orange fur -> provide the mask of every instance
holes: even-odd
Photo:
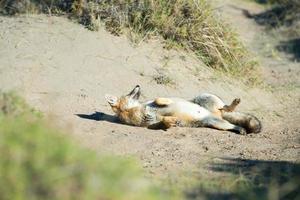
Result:
[[[221,110],[214,110],[216,111],[212,112],[212,115],[218,118],[222,119],[223,111]]]
[[[122,108],[122,104],[124,104],[125,103],[121,101],[117,106],[113,107],[112,108],[115,113],[117,113],[117,114],[121,120],[127,123],[132,125],[136,125],[141,126],[142,124],[142,119],[143,113],[139,107],[135,107],[130,109],[120,109]]]
[[[185,114],[179,113],[174,113],[170,116],[175,117],[176,117],[181,124],[185,126],[190,126],[195,120],[193,116]]]
[[[169,128],[173,126],[176,126],[176,123],[178,119],[177,117],[169,116],[166,116],[162,117],[162,122],[165,124],[166,128]]]

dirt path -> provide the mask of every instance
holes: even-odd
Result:
[[[229,22],[237,33],[239,33],[240,37],[244,42],[248,49],[250,49],[260,62],[262,67],[261,69],[264,81],[274,95],[274,97],[278,99],[282,105],[283,109],[280,114],[282,117],[282,125],[285,127],[292,127],[300,121],[299,107],[300,103],[300,63],[295,60],[291,59],[291,55],[281,52],[276,49],[276,45],[278,45],[286,40],[283,36],[279,35],[280,32],[275,30],[267,32],[264,26],[258,25],[253,18],[249,18],[246,13],[253,15],[262,13],[268,8],[258,4],[251,2],[236,0],[231,0],[219,1],[217,0],[216,3],[219,7],[218,11],[224,16],[225,20]]]
[[[254,19],[246,15],[250,15],[254,16],[263,12],[268,8],[253,2],[242,1],[238,0],[226,0],[222,1],[216,0],[216,4],[218,5],[218,10],[232,26],[240,36],[244,43],[258,58],[262,65],[262,70],[265,82],[271,85],[271,86],[281,88],[288,85],[292,85],[298,87],[300,86],[300,63],[292,59],[290,55],[276,50],[276,46],[287,39],[283,36],[280,36],[279,31],[274,30],[270,30],[269,33],[265,30],[266,27],[257,24]]]
[[[103,30],[92,32],[85,29],[81,26],[62,17],[48,17],[40,14],[39,16],[26,16],[10,18],[0,16],[0,87],[4,90],[14,89],[21,93],[30,104],[48,115],[62,128],[67,130],[82,144],[99,152],[133,156],[141,160],[143,166],[150,174],[159,175],[166,175],[181,170],[193,171],[201,162],[204,167],[210,161],[216,158],[225,157],[266,160],[276,160],[299,161],[300,142],[299,107],[299,87],[290,91],[278,90],[269,91],[258,88],[249,89],[238,81],[232,80],[214,73],[188,53],[164,50],[158,39],[135,47],[124,37],[115,37]],[[178,96],[189,99],[202,92],[207,91],[219,95],[227,102],[238,96],[243,100],[238,110],[254,113],[263,121],[264,129],[262,133],[255,135],[242,136],[232,133],[203,128],[199,129],[187,128],[176,128],[166,131],[156,131],[114,123],[112,113],[103,96],[107,93],[119,95],[126,93],[137,84],[141,84],[144,100],[159,96]],[[158,84],[154,78],[162,74],[171,84]],[[249,33],[248,44],[256,37],[256,33],[250,33],[250,28],[244,32]],[[241,15],[233,9],[232,14]],[[299,83],[299,78],[295,78],[295,82]],[[246,18],[245,23],[252,23]],[[263,68],[269,70],[267,64]],[[282,71],[276,71],[280,76]],[[268,74],[264,72],[267,80]]]

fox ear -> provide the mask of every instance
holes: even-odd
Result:
[[[115,96],[108,94],[107,95],[106,93],[105,98],[110,105],[112,106],[116,106],[118,101],[118,98]]]
[[[140,86],[138,85],[134,86],[136,87],[126,96],[130,96],[130,97],[135,99],[139,99],[141,91],[140,93]]]

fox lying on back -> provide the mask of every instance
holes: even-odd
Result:
[[[259,133],[261,130],[261,123],[257,118],[249,114],[237,112],[233,112],[236,106],[240,103],[240,99],[234,99],[230,105],[226,105],[220,98],[212,94],[205,93],[201,94],[190,101],[178,98],[158,98],[141,104],[138,100],[140,95],[140,86],[137,85],[128,95],[117,97],[110,95],[106,95],[105,97],[112,109],[120,120],[125,123],[130,125],[147,127],[153,129],[167,129],[173,126],[192,127],[208,127],[223,130],[233,131],[240,134],[255,133]]]

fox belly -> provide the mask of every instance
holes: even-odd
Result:
[[[172,101],[172,103],[165,107],[159,109],[159,113],[163,116],[173,116],[177,118],[179,122],[182,126],[188,126],[192,123],[198,121],[200,121],[207,117],[211,115],[211,112],[197,104],[181,99],[174,98],[170,98]]]

